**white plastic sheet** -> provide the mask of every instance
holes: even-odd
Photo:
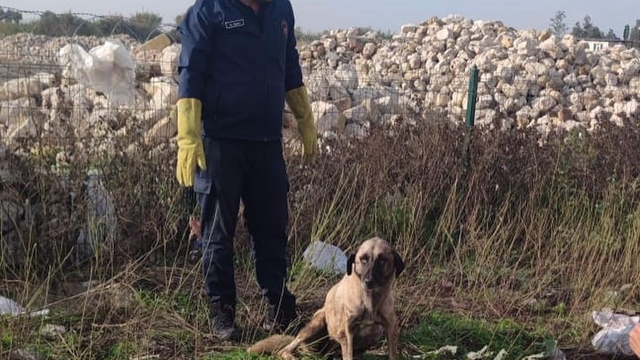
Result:
[[[339,248],[333,245],[320,241],[315,241],[309,245],[302,255],[304,259],[311,264],[311,266],[322,270],[326,270],[341,274],[346,273],[347,257],[345,253]]]
[[[0,315],[9,315],[14,316],[27,315],[34,316],[46,315],[50,312],[47,308],[39,311],[28,313],[23,307],[13,300],[2,296],[0,296]]]
[[[18,315],[24,311],[24,310],[19,304],[12,300],[8,298],[1,296],[0,297],[0,315]]]
[[[592,337],[592,345],[599,353],[610,354],[615,354],[634,355],[629,345],[629,334],[632,329],[640,320],[640,316],[632,316],[616,313],[609,309],[603,309],[602,311],[592,311],[592,317],[596,324],[603,328]]]
[[[64,75],[75,79],[81,84],[105,95],[110,104],[115,106],[124,105],[129,105],[134,101],[136,92],[135,85],[135,63],[131,55],[122,42],[116,39],[109,39],[102,45],[97,46],[87,51],[78,44],[68,44],[59,50],[58,54],[60,63],[64,68]]]
[[[117,226],[117,220],[115,208],[112,197],[102,181],[102,174],[99,170],[94,169],[87,171],[87,178],[85,182],[88,203],[87,204],[86,223],[84,228],[80,232],[76,244],[76,250],[75,255],[77,264],[95,255],[98,249],[107,249],[112,248],[115,241]]]

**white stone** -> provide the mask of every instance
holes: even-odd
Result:
[[[314,116],[317,130],[320,134],[330,131],[334,131],[338,133],[344,131],[345,123],[345,118],[337,107],[333,104],[326,102],[318,101],[316,102],[312,102],[311,106]]]

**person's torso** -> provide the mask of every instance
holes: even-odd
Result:
[[[203,102],[204,135],[265,140],[279,139],[281,135],[284,100],[284,90],[287,38],[291,30],[289,24],[291,17],[290,6],[287,1],[278,0],[268,3],[262,3],[258,14],[238,0],[208,0],[214,2],[212,31],[213,55],[208,67],[207,80],[207,98]]]

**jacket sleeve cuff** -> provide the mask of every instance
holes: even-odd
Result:
[[[204,78],[199,72],[195,71],[185,68],[180,71],[179,78],[178,94],[178,98],[194,98],[203,101],[204,91]]]

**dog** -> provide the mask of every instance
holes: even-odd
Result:
[[[393,289],[397,278],[405,268],[404,261],[397,251],[386,241],[378,236],[364,241],[354,254],[349,255],[347,262],[347,271],[343,278],[328,291],[325,298],[324,306],[315,312],[311,319],[299,332],[296,336],[274,335],[258,342],[247,349],[250,354],[275,355],[284,360],[295,360],[294,352],[336,357],[341,355],[343,360],[350,360],[377,345],[385,334],[388,344],[388,355],[390,360],[396,360],[398,355],[398,345],[399,325],[395,314]]]

